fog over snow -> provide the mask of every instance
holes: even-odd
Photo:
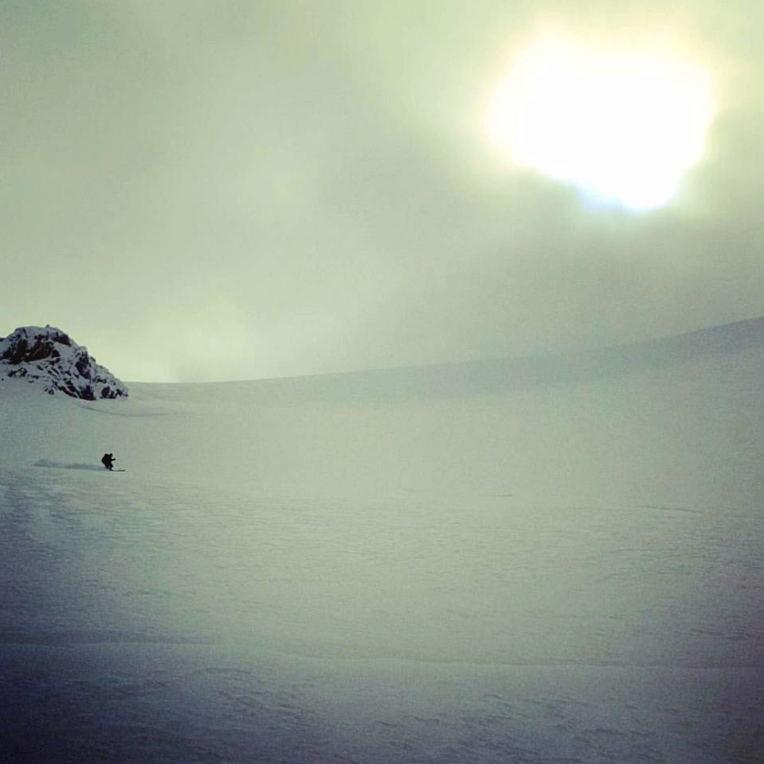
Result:
[[[12,378],[0,383],[0,705],[5,756],[13,762],[462,762],[748,764],[762,759],[764,572],[761,554],[764,440],[764,320],[759,319],[680,337],[597,352],[412,369],[228,384],[131,384],[128,399],[80,402]],[[109,473],[98,465],[106,450],[126,472]]]
[[[242,380],[542,353],[638,341],[758,316],[762,311],[762,157],[764,58],[759,31],[764,11],[759,0],[641,0],[636,4],[597,0],[405,0],[304,3],[300,0],[123,0],[107,3],[9,0],[0,5],[2,162],[5,181],[0,217],[4,238],[0,325],[10,327],[45,320],[87,340],[90,352],[124,379],[173,382]],[[486,123],[497,94],[524,55],[551,38],[551,78],[530,77],[531,91],[501,130],[501,145],[518,124],[530,144],[517,156],[498,145]]]

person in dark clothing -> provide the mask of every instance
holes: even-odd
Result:
[[[103,455],[101,460],[105,468],[109,470],[113,470],[115,458],[112,453],[107,453]]]

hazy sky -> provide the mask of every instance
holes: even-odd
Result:
[[[20,325],[49,323],[65,329],[122,379],[168,381],[242,379],[501,356],[637,340],[763,314],[764,49],[760,43],[764,6],[755,0],[644,1],[627,10],[611,0],[400,0],[372,1],[214,0],[0,0],[3,258],[0,267],[0,336]],[[716,105],[700,161],[685,175],[677,194],[665,206],[643,211],[595,203],[575,187],[518,165],[487,136],[486,113],[505,74],[539,35],[552,33],[588,46],[627,50],[656,41],[709,72]],[[564,140],[568,119],[543,127]]]

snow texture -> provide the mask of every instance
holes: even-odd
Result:
[[[7,378],[23,379],[29,383],[42,385],[44,391],[52,395],[59,391],[69,396],[87,400],[120,398],[128,395],[127,387],[89,355],[86,348],[74,343],[70,337],[59,329],[49,326],[43,327],[20,327],[7,337],[0,339],[0,383]]]
[[[554,764],[755,764],[764,760],[764,565],[760,550],[764,528],[764,320],[675,339],[583,355],[303,379],[203,385],[134,385],[129,400],[87,401],[43,395],[18,379],[0,385],[0,708],[3,754],[8,762],[263,763],[280,762]],[[110,473],[97,466],[102,452],[113,451],[125,473]]]

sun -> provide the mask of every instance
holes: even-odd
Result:
[[[590,200],[620,204],[634,210],[649,210],[664,205],[674,196],[685,172],[699,161],[703,153],[707,130],[715,112],[711,78],[701,66],[670,52],[664,53],[649,49],[627,51],[580,44],[558,37],[546,37],[527,49],[500,84],[487,113],[487,130],[492,140],[518,165],[533,168],[548,176],[577,186]]]

